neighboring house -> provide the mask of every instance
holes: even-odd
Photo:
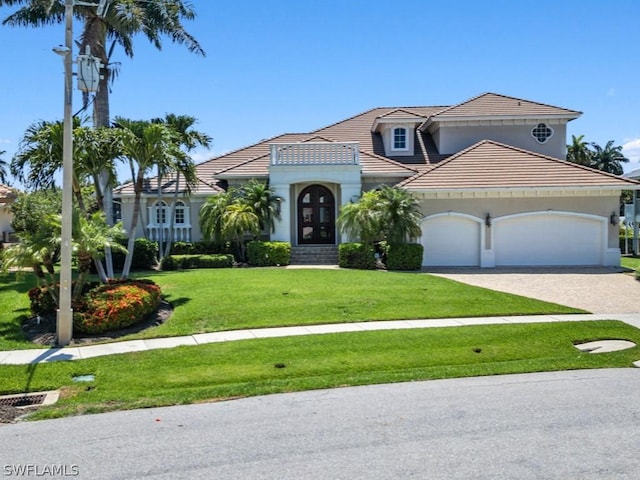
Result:
[[[11,224],[13,219],[13,215],[10,209],[10,206],[16,198],[15,192],[9,187],[0,184],[0,242],[5,243],[10,241],[10,235],[13,231]]]
[[[454,106],[376,108],[309,133],[284,134],[206,161],[197,166],[199,185],[189,198],[180,194],[176,220],[176,239],[201,241],[198,212],[207,197],[229,187],[240,185],[252,178],[266,181],[283,199],[280,218],[270,239],[289,242],[294,246],[326,244],[333,245],[348,241],[335,226],[340,206],[358,199],[362,192],[383,184],[398,185],[414,193],[419,199],[424,218],[422,222],[423,265],[432,266],[618,265],[620,256],[617,221],[620,191],[640,189],[640,183],[566,162],[566,123],[579,117],[581,112],[488,92]],[[159,231],[168,228],[167,210],[173,202],[173,178],[162,187],[163,201],[157,205],[157,178],[145,184],[143,223],[136,235],[156,239]],[[125,227],[131,218],[133,191],[129,183],[114,192],[121,200]]]

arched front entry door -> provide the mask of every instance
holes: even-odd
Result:
[[[300,194],[298,198],[298,244],[335,244],[335,202],[334,197],[329,189],[320,185],[312,185],[305,188]]]

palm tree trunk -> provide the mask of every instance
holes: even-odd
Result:
[[[135,193],[132,218],[129,233],[127,252],[121,276],[122,279],[127,279],[129,275],[132,263],[138,222],[138,219],[140,215],[140,211],[141,195],[143,187],[143,174],[141,169],[136,180],[135,189]]]
[[[173,203],[171,209],[169,226],[170,224],[169,233],[169,238],[166,244],[165,248],[165,252],[164,256],[168,256],[170,253],[171,245],[174,240],[175,222],[175,217],[176,207],[178,199],[178,195],[180,182],[180,173],[176,171],[176,180],[173,198]]]

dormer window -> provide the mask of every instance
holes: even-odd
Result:
[[[543,123],[539,123],[537,126],[532,129],[531,134],[539,143],[544,144],[553,135],[554,131],[550,127]]]
[[[407,128],[403,127],[395,127],[392,132],[392,140],[393,150],[399,150],[404,151],[408,150],[407,137]]]

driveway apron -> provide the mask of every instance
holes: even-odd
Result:
[[[640,313],[640,282],[635,280],[633,273],[621,268],[611,267],[559,267],[555,268],[496,268],[492,269],[466,268],[430,268],[425,271],[432,274],[464,283],[490,289],[519,295],[582,309],[592,313]]]

